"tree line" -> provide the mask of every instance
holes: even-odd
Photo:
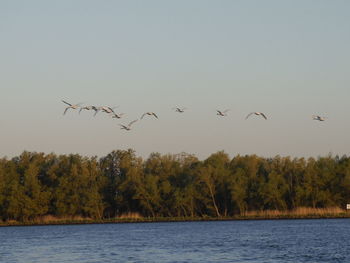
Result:
[[[309,159],[284,157],[265,158],[254,155],[236,156],[231,159],[226,153],[221,151],[213,154],[203,161],[192,155],[184,153],[174,155],[153,153],[145,160],[137,156],[133,150],[114,150],[103,158],[87,157],[76,154],[64,155],[48,154],[24,151],[20,156],[10,159],[4,158],[0,159],[0,219],[4,221],[9,220],[26,221],[45,215],[52,215],[60,217],[79,216],[99,219],[116,217],[129,212],[138,213],[146,217],[199,217],[208,216],[212,217],[231,216],[244,213],[251,210],[266,210],[271,209],[286,210],[301,207],[343,207],[350,202],[350,157],[329,156]]]

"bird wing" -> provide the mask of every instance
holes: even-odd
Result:
[[[248,119],[249,117],[250,116],[255,113],[253,112],[252,112],[248,114],[245,119]]]
[[[70,106],[71,106],[73,105],[63,100],[61,100],[62,102]]]
[[[138,121],[137,119],[132,121],[128,124],[129,127],[134,123]]]
[[[113,113],[115,113],[113,109],[116,107],[113,108],[109,107],[107,107],[107,108]]]
[[[65,115],[67,111],[70,107],[66,107],[68,108],[65,108],[63,115]]]
[[[118,113],[113,113],[112,118],[118,118],[118,119],[122,117],[124,114],[125,113],[116,114]]]
[[[141,117],[140,119],[143,119],[146,114],[147,116],[147,113],[144,113]]]
[[[263,119],[264,117],[266,121],[267,119],[267,118],[264,113],[260,113],[263,117]]]
[[[96,116],[96,114],[101,110],[98,108],[93,109],[95,110],[94,116]]]
[[[156,117],[158,120],[158,116],[154,113],[151,114]]]

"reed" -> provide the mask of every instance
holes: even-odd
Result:
[[[34,219],[22,221],[9,220],[5,221],[0,221],[0,226],[31,225],[46,225],[83,224],[106,223],[125,223],[148,222],[170,222],[193,221],[210,221],[233,220],[269,219],[296,219],[319,218],[350,218],[350,212],[347,211],[338,207],[319,208],[301,207],[290,210],[268,210],[248,211],[239,215],[224,217],[212,217],[208,216],[196,217],[143,217],[140,213],[134,212],[125,213],[113,218],[95,219],[89,217],[75,216],[63,216],[59,217],[51,215],[46,215],[34,218]]]
[[[28,222],[32,222],[38,224],[49,224],[53,222],[70,222],[89,221],[93,221],[93,219],[89,217],[84,217],[76,215],[77,216],[61,216],[59,217],[51,215],[46,215],[38,217],[37,217],[31,220],[28,220]]]
[[[252,211],[248,211],[240,215],[241,217],[245,217],[249,218],[253,217],[262,218],[277,218],[281,217],[294,218],[300,218],[304,217],[307,218],[312,216],[313,217],[328,217],[340,215],[346,215],[346,210],[344,210],[338,207],[319,208],[305,207],[300,207],[290,210],[268,210]]]
[[[127,212],[129,213],[124,213],[117,217],[117,219],[142,219],[143,217],[140,213],[136,212]]]

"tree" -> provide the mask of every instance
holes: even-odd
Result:
[[[248,192],[247,194],[248,188],[248,178],[245,173],[245,172],[242,168],[238,168],[233,175],[229,185],[230,192],[231,194],[231,198],[235,206],[237,207],[240,214],[244,214],[246,212],[247,208],[247,202]]]
[[[229,205],[229,199],[230,191],[228,185],[230,175],[229,164],[229,158],[227,154],[221,151],[213,154],[203,162],[203,165],[199,169],[199,173],[201,182],[206,186],[211,203],[208,207],[210,210],[214,209],[216,216],[221,217],[220,209],[226,216]]]
[[[102,174],[107,180],[103,191],[105,199],[104,200],[108,206],[107,214],[111,215],[122,214],[126,212],[136,212],[140,210],[140,203],[137,197],[137,185],[141,183],[142,165],[142,159],[136,157],[133,150],[130,149],[126,151],[117,150],[112,152],[105,157],[101,158],[100,163]]]
[[[3,212],[2,217],[5,220],[27,220],[25,215],[29,212],[26,211],[26,204],[27,198],[24,192],[24,188],[21,182],[19,174],[16,171],[16,167],[13,161],[8,161],[3,167],[4,177],[3,175],[4,183],[2,195],[3,196],[2,209]]]
[[[263,201],[265,206],[264,209],[277,209],[284,210],[287,208],[285,196],[288,190],[288,187],[283,176],[273,171],[268,176],[267,182],[262,185],[260,190]]]

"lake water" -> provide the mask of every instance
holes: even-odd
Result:
[[[49,226],[0,227],[0,263],[7,263],[21,262],[25,263],[56,262],[89,263],[126,262],[178,262],[255,262],[259,263],[270,262],[316,262],[350,262],[350,219],[323,219],[319,220],[277,220],[243,221],[197,222],[153,223],[77,225]]]

